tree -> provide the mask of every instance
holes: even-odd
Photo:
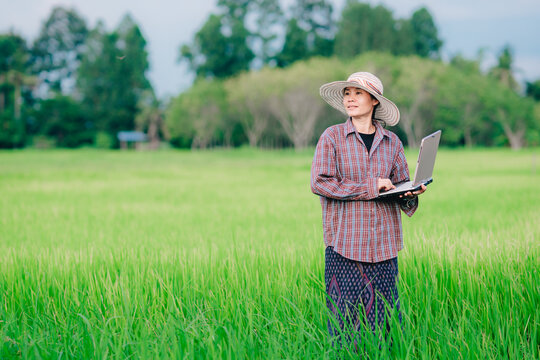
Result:
[[[135,120],[137,130],[147,134],[150,144],[150,149],[158,149],[162,140],[169,140],[170,136],[165,123],[165,112],[163,104],[155,95],[152,91],[146,90],[144,95],[141,98],[138,105],[139,111]]]
[[[438,37],[438,33],[437,28],[429,11],[424,6],[414,12],[410,21],[412,29],[414,42],[415,53],[421,57],[439,58],[439,50],[442,46],[442,42]]]
[[[313,135],[316,122],[322,110],[323,105],[316,96],[310,93],[306,88],[306,83],[299,83],[297,87],[289,90],[280,96],[276,95],[270,99],[271,109],[272,112],[282,126],[285,132],[293,144],[296,150],[300,150],[307,147]]]
[[[221,33],[221,24],[222,16],[219,16],[211,14],[201,29],[196,33],[194,42],[191,46],[186,44],[181,47],[181,58],[187,61],[191,69],[198,77],[205,78],[213,76],[218,77],[227,76],[229,72],[228,67],[229,60],[224,56],[227,46],[227,38]]]
[[[533,82],[527,82],[526,85],[526,95],[532,98],[537,101],[540,101],[540,79]]]
[[[98,22],[96,26],[89,34],[83,54],[80,67],[77,72],[77,89],[81,96],[83,104],[92,116],[95,128],[101,131],[107,132],[108,116],[108,111],[111,107],[113,88],[111,73],[121,55],[117,50],[115,46],[115,36],[108,34],[102,22]],[[111,133],[110,136],[116,136]]]
[[[39,125],[39,133],[46,135],[55,139],[55,146],[73,148],[85,144],[92,144],[94,137],[94,131],[86,113],[78,102],[67,96],[57,95],[56,97],[41,101],[39,109],[36,113],[35,116]]]
[[[173,146],[180,148],[190,148],[193,142],[194,132],[193,120],[195,116],[197,116],[198,109],[196,108],[198,99],[195,92],[199,83],[204,80],[197,80],[190,89],[174,98],[169,105],[165,114],[165,123],[170,135],[170,141]]]
[[[492,135],[486,116],[489,112],[486,107],[485,93],[482,89],[488,86],[485,78],[474,64],[459,57],[455,57],[451,66],[442,66],[435,80],[438,84],[437,91],[433,99],[437,105],[434,124],[434,128],[441,128],[444,132],[444,140],[446,144],[454,146],[465,144],[468,148],[483,142]]]
[[[26,87],[33,88],[38,82],[35,76],[27,75],[24,72],[12,69],[8,72],[6,78],[8,83],[13,85],[14,93],[13,97],[14,99],[14,104],[13,106],[14,112],[13,114],[16,121],[21,121],[22,102],[23,96],[22,97],[23,88]]]
[[[332,16],[333,8],[330,2],[323,0],[297,0],[292,9],[293,18],[297,20],[297,24],[307,35],[307,50],[311,56],[331,56],[333,52],[333,39],[335,36],[335,25]]]
[[[489,96],[485,100],[490,102],[489,106],[492,110],[490,114],[492,121],[500,126],[511,148],[515,150],[519,149],[525,146],[526,134],[527,130],[537,130],[538,126],[534,125],[534,101],[528,98],[524,98],[519,95],[513,90],[504,85],[493,85],[485,91],[489,91]]]
[[[275,71],[273,76],[269,77],[265,84],[268,88],[268,100],[271,112],[281,125],[284,131],[296,150],[304,149],[313,139],[316,123],[323,111],[324,103],[320,98],[318,91],[320,85],[328,81],[334,71],[331,67],[327,69],[325,66],[332,65],[316,60],[300,62],[284,70]]]
[[[378,5],[372,9],[371,24],[371,50],[383,52],[392,52],[396,35],[396,25],[391,11],[382,5]]]
[[[25,40],[20,36],[13,34],[9,34],[5,35],[0,35],[0,86],[3,86],[0,90],[0,114],[6,109],[8,99],[14,87],[13,78],[17,76],[14,74],[24,74],[28,66],[28,51]],[[14,96],[13,107],[16,108],[20,102],[16,95]]]
[[[251,72],[242,74],[235,78],[231,78],[225,85],[227,90],[230,107],[234,114],[241,124],[247,137],[251,147],[259,146],[262,137],[271,122],[271,105],[268,100],[269,96],[269,90],[268,83],[274,74],[273,70],[266,68],[258,72]]]
[[[30,54],[25,41],[22,37],[14,34],[7,34],[5,35],[0,35],[0,147],[18,147],[23,145],[26,132],[26,126],[25,121],[22,117],[23,103],[23,90],[32,88],[37,83],[36,78],[28,74]]]
[[[211,14],[203,26],[196,34],[193,44],[189,45],[182,45],[180,52],[180,59],[187,61],[191,69],[196,73],[197,77],[208,78],[215,77],[222,78],[234,75],[243,70],[247,70],[255,55],[247,45],[247,40],[249,33],[243,23],[243,19],[225,18],[224,15],[217,15]],[[241,14],[244,10],[238,10]],[[224,35],[226,31],[229,35]]]
[[[278,67],[286,67],[299,60],[306,59],[309,55],[307,44],[307,33],[298,26],[296,19],[290,19],[287,26],[285,40],[282,50],[276,57],[276,62]]]
[[[95,126],[98,130],[107,132],[111,137],[115,138],[118,131],[135,129],[135,120],[138,110],[137,104],[145,90],[152,90],[146,76],[148,65],[146,46],[146,42],[138,26],[130,16],[126,15],[116,30],[111,33],[105,31],[101,23],[90,34],[78,74],[77,86],[82,96],[82,100],[95,122]]]
[[[352,57],[366,51],[370,50],[370,32],[371,28],[370,23],[371,8],[369,4],[359,3],[355,1],[348,1],[342,12],[341,20],[338,25],[338,29],[335,41],[335,51],[336,55],[344,57]]]
[[[249,0],[218,0],[217,4],[221,14],[226,18],[231,20],[234,19],[241,21],[243,23],[247,15],[251,1]]]
[[[396,34],[395,24],[391,11],[380,5],[373,8],[368,4],[360,3],[356,1],[348,1],[342,13],[342,18],[338,26],[338,30],[335,43],[335,51],[337,55],[348,57],[355,56],[366,51],[393,51]]]
[[[461,54],[458,54],[453,56],[450,60],[449,64],[455,68],[460,70],[465,73],[472,74],[476,75],[481,73],[480,65],[481,63],[481,53],[477,59],[472,59],[472,60],[464,58]]]
[[[497,80],[502,84],[511,89],[515,91],[519,91],[519,85],[515,79],[513,75],[513,52],[510,46],[506,44],[501,50],[499,54],[498,60],[498,64],[489,71],[489,74]]]
[[[187,147],[205,149],[216,143],[224,137],[224,128],[234,125],[229,122],[227,111],[226,94],[222,81],[216,80],[199,79],[195,83],[188,91],[180,95],[172,101],[171,105],[166,115],[166,122],[173,144],[180,147]]]
[[[84,19],[73,9],[68,9],[58,6],[53,8],[52,13],[42,26],[39,36],[35,41],[32,48],[34,71],[49,89],[55,92],[69,92],[75,81],[73,77],[80,62],[84,44],[88,34],[88,30]]]
[[[411,55],[415,53],[414,37],[413,32],[413,28],[410,19],[397,19],[395,22],[395,34],[394,43],[392,47],[392,53],[396,55]]]
[[[394,73],[395,75],[390,78],[380,79],[385,83],[391,84],[387,86],[389,97],[399,106],[400,112],[400,121],[398,125],[405,133],[407,140],[407,145],[412,148],[418,148],[421,138],[432,129],[432,124],[437,105],[435,99],[438,89],[437,75],[440,70],[436,63],[427,61],[415,56],[404,58],[399,58],[398,68]]]
[[[278,0],[256,0],[250,2],[252,9],[250,12],[254,18],[254,23],[256,24],[256,28],[250,31],[253,45],[253,49],[259,49],[258,56],[262,64],[271,64],[275,62],[275,56],[277,53],[276,42],[278,39],[278,35],[284,25],[284,15],[282,11]],[[247,23],[251,22],[248,19]]]

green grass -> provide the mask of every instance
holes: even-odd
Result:
[[[186,152],[26,151],[0,153],[0,359],[21,358],[125,359],[130,358],[334,358],[340,351],[332,347],[327,335],[324,284],[324,254],[319,200],[309,190],[309,174],[312,152],[268,152],[243,149],[231,151]],[[517,152],[506,150],[442,150],[438,154],[434,182],[422,197],[419,211],[411,218],[403,217],[405,248],[399,255],[399,286],[403,312],[403,332],[397,325],[392,328],[393,347],[380,349],[368,341],[364,350],[373,358],[450,359],[490,358],[531,359],[540,357],[540,191],[540,151],[532,150]],[[342,356],[355,358],[351,349],[342,349]],[[411,164],[417,153],[407,152]]]

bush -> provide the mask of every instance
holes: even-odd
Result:
[[[39,134],[54,138],[57,146],[62,147],[74,148],[86,144],[92,144],[94,140],[94,135],[93,124],[89,120],[79,104],[74,100],[66,96],[58,96],[54,98],[42,101],[39,109],[35,114],[38,124],[38,130]]]
[[[97,132],[95,136],[94,143],[97,148],[104,149],[108,149],[113,148],[115,143],[115,139],[108,133],[104,132]]]
[[[36,135],[32,137],[31,137],[29,145],[34,148],[39,149],[48,149],[56,147],[56,141],[55,139],[48,136],[42,135]]]

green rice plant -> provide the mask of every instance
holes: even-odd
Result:
[[[356,358],[365,355],[372,359],[402,358],[415,359],[523,358],[536,360],[540,355],[540,285],[539,276],[540,194],[532,188],[540,179],[537,149],[515,152],[507,150],[439,150],[434,181],[420,200],[420,208],[412,218],[403,217],[405,247],[399,256],[399,288],[403,321],[401,325],[393,315],[389,335],[361,330],[362,346],[335,347],[328,335],[320,204],[308,187],[312,152],[237,150],[209,151],[120,152],[89,150],[0,152],[0,310],[0,358],[90,359],[163,358],[195,359],[280,358]],[[410,165],[418,153],[408,151]]]

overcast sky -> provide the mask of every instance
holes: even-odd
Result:
[[[0,0],[0,33],[12,30],[31,41],[36,38],[43,23],[55,5],[62,5],[75,8],[86,20],[89,27],[93,27],[99,19],[103,20],[108,30],[115,28],[124,14],[129,12],[139,25],[147,41],[151,67],[149,77],[158,95],[175,95],[189,87],[193,78],[185,65],[181,65],[177,62],[180,45],[191,41],[195,33],[202,25],[210,13],[214,11],[216,0],[15,0]],[[440,32],[439,36],[444,42],[442,54],[445,59],[459,52],[468,58],[475,57],[479,49],[485,49],[486,65],[491,65],[501,48],[506,44],[510,44],[514,51],[515,66],[518,78],[522,80],[540,80],[540,0],[394,0],[376,1],[370,0],[370,4],[383,4],[393,11],[395,17],[410,17],[415,10],[422,6],[426,6],[433,16]],[[333,0],[335,15],[340,14],[345,0]],[[282,0],[283,6],[287,7],[295,0]]]

